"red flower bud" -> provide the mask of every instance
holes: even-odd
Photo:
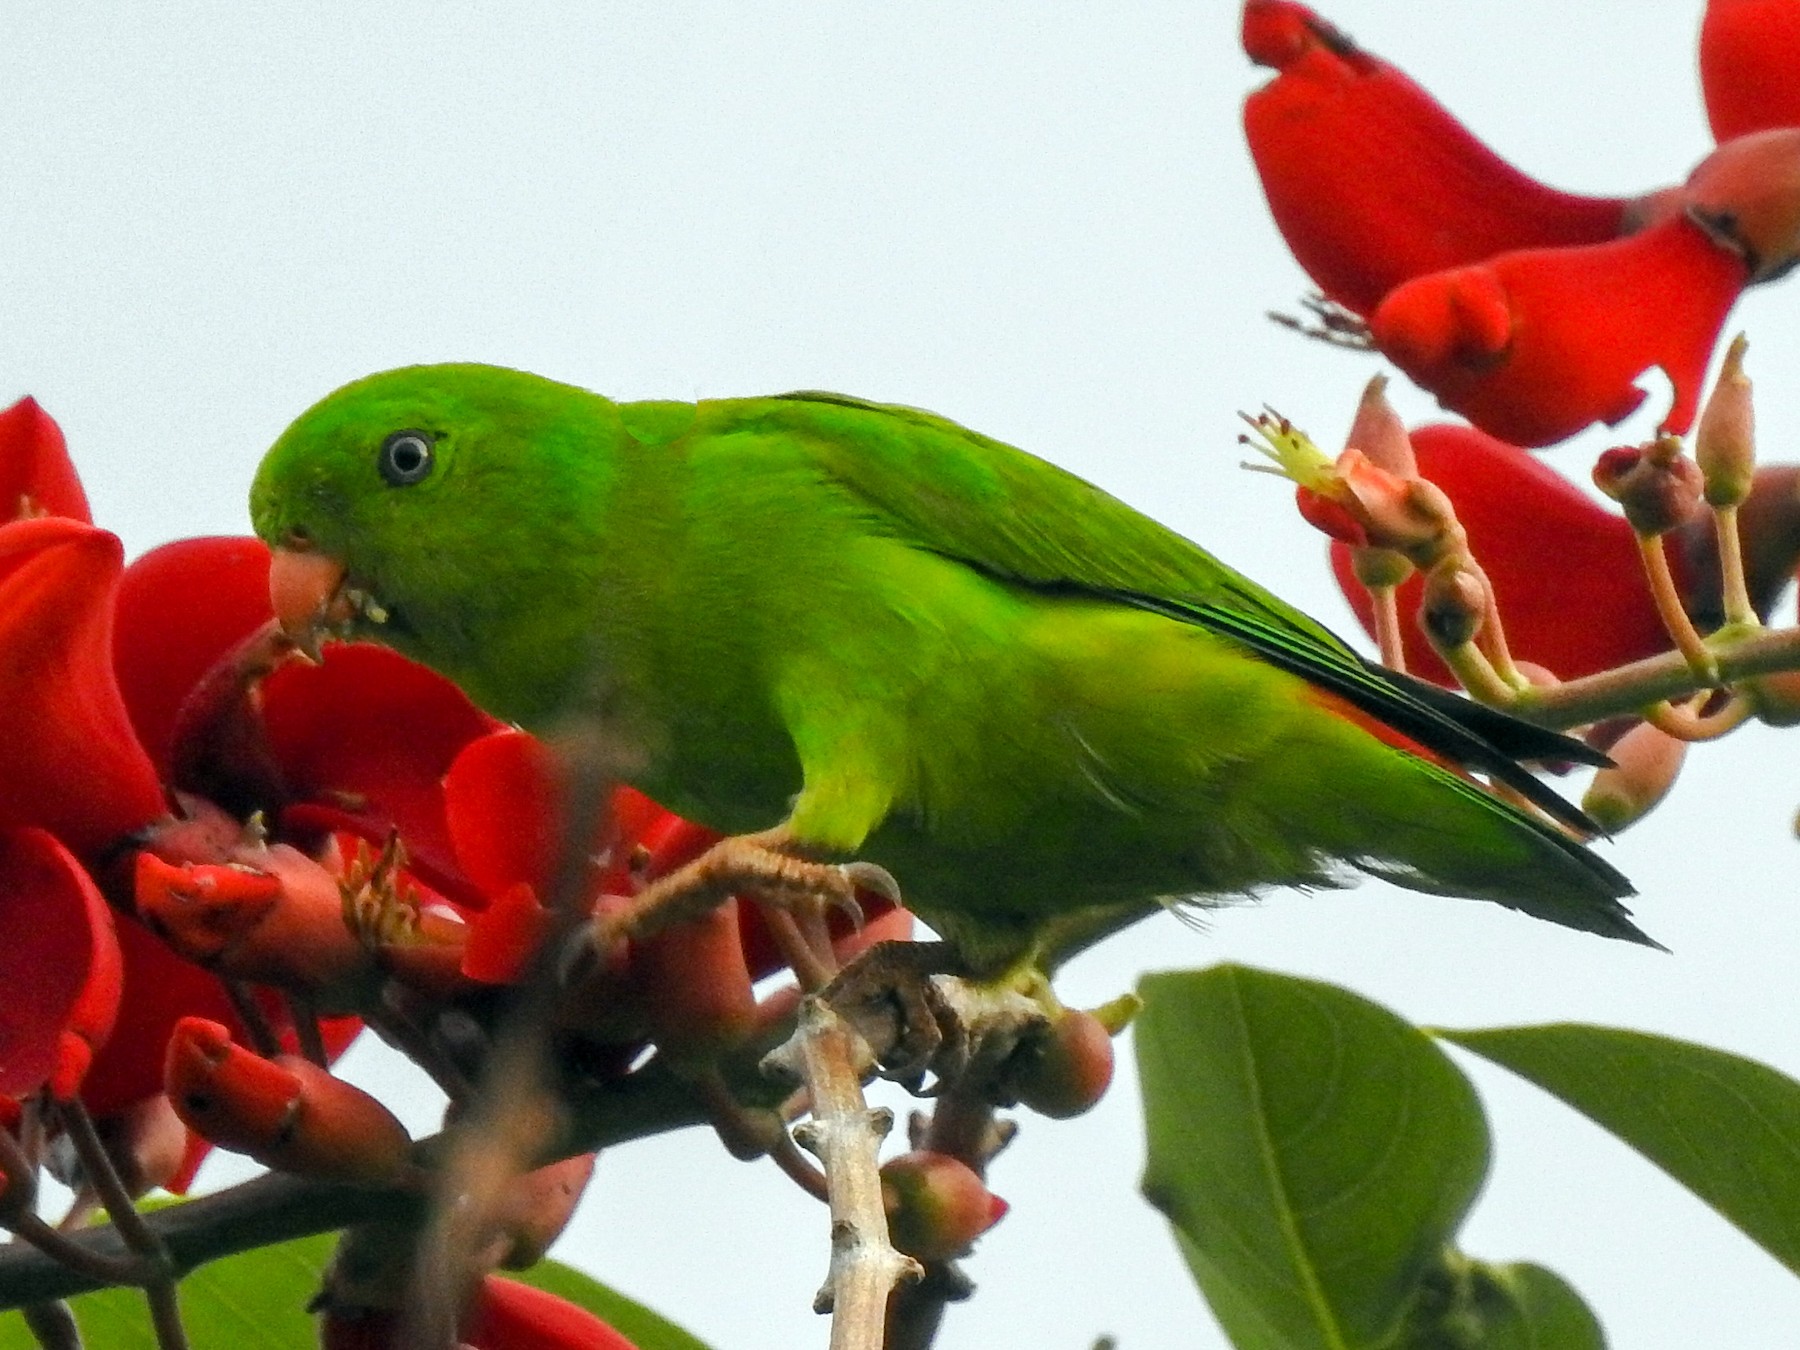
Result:
[[[273,985],[301,993],[329,1012],[362,1006],[378,974],[369,949],[348,929],[338,878],[298,850],[279,844],[270,847],[246,846],[232,863],[171,866],[148,852],[137,855],[136,896],[140,917],[181,955],[232,979]]]
[[[185,1018],[170,1039],[165,1071],[169,1100],[188,1127],[222,1147],[242,1152],[269,1167],[321,1179],[374,1185],[395,1180],[409,1164],[411,1141],[401,1123],[377,1099],[295,1055],[264,1059],[233,1043],[225,1026],[199,1018]]]
[[[1007,1202],[992,1194],[974,1171],[956,1157],[929,1151],[916,1151],[895,1158],[880,1168],[884,1206],[887,1213],[891,1241],[898,1250],[926,1262],[946,1261],[959,1256],[1008,1212]]]

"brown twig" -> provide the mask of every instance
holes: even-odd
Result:
[[[185,1350],[189,1344],[179,1308],[176,1277],[168,1250],[157,1233],[146,1225],[94,1126],[92,1119],[79,1098],[58,1104],[65,1133],[74,1146],[89,1185],[96,1191],[124,1242],[143,1262],[146,1277],[140,1282],[150,1308],[157,1344],[164,1350]]]
[[[83,1350],[83,1344],[72,1311],[66,1302],[58,1300],[28,1306],[20,1310],[28,1327],[41,1350]]]
[[[555,1152],[555,1142],[567,1132],[548,1057],[548,1029],[563,988],[557,965],[570,938],[589,920],[586,908],[591,872],[590,843],[605,812],[610,786],[618,778],[618,754],[596,722],[582,722],[556,741],[570,775],[569,804],[557,870],[549,895],[550,923],[516,986],[520,994],[499,1029],[469,1110],[450,1128],[427,1225],[422,1235],[401,1343],[419,1350],[446,1350],[457,1343],[456,1320],[475,1281],[487,1272],[477,1268],[481,1250],[491,1242],[494,1216],[502,1211],[517,1180]]]

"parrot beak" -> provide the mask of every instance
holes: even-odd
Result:
[[[320,658],[320,644],[323,638],[349,621],[355,610],[344,590],[345,570],[339,561],[309,550],[280,548],[273,550],[269,580],[273,610],[281,630],[300,652],[316,663]]]

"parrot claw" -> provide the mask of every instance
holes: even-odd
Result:
[[[865,861],[855,861],[842,866],[842,872],[855,889],[868,890],[896,907],[903,907],[904,902],[898,882],[889,871],[879,865]],[[855,917],[860,930],[861,912],[858,906]]]

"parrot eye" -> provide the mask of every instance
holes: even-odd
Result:
[[[432,438],[426,433],[414,430],[403,430],[392,434],[382,443],[378,461],[378,471],[385,482],[396,487],[416,484],[428,476],[433,466]]]

